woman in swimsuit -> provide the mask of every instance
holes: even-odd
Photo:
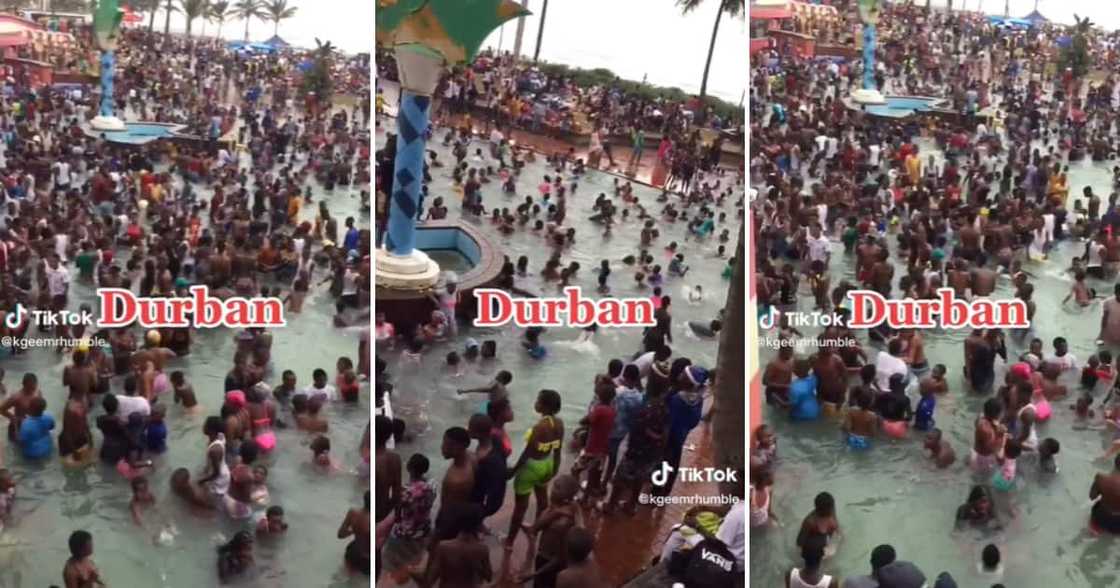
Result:
[[[253,438],[262,452],[268,453],[274,450],[276,446],[276,436],[272,429],[272,423],[275,416],[275,407],[265,397],[263,392],[254,387],[249,390],[247,396],[248,402],[247,407],[250,417],[250,423]]]
[[[526,446],[514,467],[509,470],[508,477],[514,479],[515,505],[505,546],[506,550],[511,550],[518,534],[522,529],[523,520],[528,508],[530,494],[536,495],[538,512],[544,512],[548,506],[547,485],[561,465],[561,449],[564,432],[563,422],[556,416],[561,408],[561,396],[556,390],[545,389],[540,391],[534,408],[542,417],[535,426],[526,432]]]

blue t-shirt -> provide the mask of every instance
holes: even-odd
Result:
[[[690,431],[700,423],[702,412],[702,400],[690,403],[683,398],[676,392],[672,392],[668,399],[668,406],[670,419],[669,442],[670,447],[682,447]]]
[[[817,419],[820,414],[820,407],[816,394],[818,380],[817,375],[813,374],[807,377],[795,379],[790,385],[789,396],[792,408],[791,415],[794,420],[808,421]]]
[[[146,430],[146,444],[148,450],[157,453],[161,453],[167,450],[167,440],[168,430],[165,422],[149,423]]]
[[[932,394],[930,396],[921,398],[917,406],[915,413],[915,428],[923,431],[927,431],[933,428],[934,422],[933,416],[937,399]]]
[[[24,457],[31,459],[37,459],[46,457],[51,453],[53,446],[51,431],[55,426],[55,421],[50,414],[45,413],[37,417],[30,416],[24,419],[20,426],[19,439]]]
[[[622,440],[627,436],[637,414],[644,402],[643,394],[639,391],[631,389],[621,389],[612,402],[616,412],[616,416],[613,430],[610,436],[611,440]]]

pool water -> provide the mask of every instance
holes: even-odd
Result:
[[[982,547],[992,542],[1002,550],[1007,586],[1103,587],[1120,585],[1116,537],[1096,538],[1087,532],[1089,488],[1095,473],[1111,471],[1112,461],[1100,459],[1113,436],[1098,423],[1091,427],[1074,423],[1070,406],[1080,391],[1077,374],[1069,371],[1061,380],[1072,392],[1068,400],[1054,402],[1054,418],[1038,427],[1040,440],[1051,436],[1061,442],[1057,476],[1040,474],[1035,456],[1019,458],[1017,488],[1007,496],[996,498],[1002,512],[1016,511],[1014,518],[1005,515],[1002,529],[986,531],[974,529],[954,530],[954,514],[977,481],[965,464],[973,440],[973,423],[987,397],[966,393],[962,375],[964,331],[922,331],[929,363],[947,365],[950,393],[938,398],[935,419],[957,454],[957,462],[946,471],[936,470],[922,452],[921,439],[913,432],[902,442],[879,437],[870,451],[856,454],[847,449],[837,421],[797,424],[765,405],[763,422],[771,424],[780,439],[772,505],[782,526],[751,530],[750,577],[760,586],[780,586],[792,565],[802,564],[794,542],[803,517],[811,511],[815,494],[826,490],[835,496],[842,533],[838,553],[825,563],[825,572],[843,577],[870,573],[869,554],[877,544],[892,543],[901,559],[913,561],[924,571],[931,586],[938,573],[949,570],[960,586],[990,586],[976,571]],[[1053,337],[1064,336],[1081,365],[1095,352],[1101,317],[1100,301],[1083,310],[1061,305],[1073,281],[1065,270],[1084,249],[1084,241],[1074,243],[1066,240],[1050,252],[1049,260],[1025,263],[1023,268],[1032,274],[1037,308],[1033,329],[1051,354]],[[1070,164],[1071,199],[1068,208],[1088,184],[1100,195],[1112,192],[1110,164],[1085,161]],[[845,255],[841,243],[833,242],[831,270],[833,286],[842,278],[854,282],[854,257]],[[1008,356],[1013,361],[1025,352],[1029,338],[1020,346],[1008,335]],[[1012,298],[1013,288],[1005,275],[993,296],[1002,299]],[[1089,280],[1101,295],[1112,295],[1112,282]],[[812,299],[804,289],[799,298],[799,309],[812,309]],[[877,350],[860,337],[862,346],[872,359]],[[777,352],[762,348],[763,367]],[[922,161],[931,153],[928,142],[923,142]],[[1095,393],[1098,405],[1106,392],[1099,386]],[[806,336],[815,335],[820,329],[800,328]],[[999,366],[996,381],[1001,382],[1006,369]],[[897,260],[894,238],[891,234],[892,259]],[[799,349],[798,356],[807,356],[811,349]]]
[[[203,518],[191,512],[169,493],[169,476],[176,467],[188,467],[194,476],[203,466],[206,441],[201,428],[206,415],[217,414],[221,404],[224,377],[232,365],[235,333],[228,329],[196,330],[190,357],[171,361],[168,370],[183,369],[204,409],[199,416],[185,416],[177,406],[168,407],[169,451],[153,458],[157,466],[148,477],[157,505],[145,511],[143,527],[136,527],[129,515],[130,486],[115,470],[99,464],[76,470],[64,469],[57,455],[40,463],[29,464],[2,438],[2,463],[16,474],[18,495],[12,517],[0,536],[0,585],[4,588],[37,588],[61,584],[61,570],[68,556],[67,539],[73,530],[84,529],[94,534],[95,560],[108,586],[156,588],[217,585],[215,546],[246,526],[220,514]],[[332,404],[323,411],[329,420],[333,454],[341,470],[325,477],[310,468],[309,435],[292,429],[277,431],[278,449],[261,462],[268,466],[271,503],[284,507],[290,528],[285,537],[256,542],[256,572],[236,585],[257,587],[368,586],[368,576],[351,576],[342,565],[346,542],[335,537],[347,509],[359,507],[370,482],[356,473],[361,437],[369,419],[368,385],[363,383],[359,405]],[[296,372],[298,387],[309,385],[314,368],[324,368],[333,380],[337,357],[348,356],[357,364],[358,331],[333,328],[334,302],[324,286],[313,288],[300,314],[287,313],[287,326],[275,331],[271,368],[264,380],[275,386],[285,368]],[[9,393],[15,393],[25,372],[34,372],[56,423],[55,438],[61,428],[61,413],[67,394],[60,381],[65,362],[51,350],[34,350],[0,361]],[[333,216],[354,216],[361,228],[369,227],[369,213],[359,210],[359,186],[339,186],[329,195],[314,183],[314,206],[304,206],[300,217],[313,221],[319,198],[328,201]],[[95,300],[92,286],[80,283],[73,267],[70,309]],[[169,545],[156,543],[159,532],[170,529],[175,536]],[[212,191],[196,186],[197,197],[208,201]],[[122,377],[112,381],[114,393],[122,393]],[[95,442],[99,448],[102,436],[94,431]],[[90,420],[102,413],[99,403]],[[326,274],[319,268],[316,282]],[[117,251],[118,260],[128,252]]]
[[[486,395],[457,396],[456,389],[485,386],[503,368],[514,373],[510,390],[514,419],[506,428],[514,443],[515,456],[522,452],[524,432],[536,422],[533,407],[539,390],[549,388],[559,391],[564,401],[560,416],[572,431],[591,401],[594,374],[604,372],[611,358],[629,359],[641,349],[641,328],[601,328],[591,343],[573,343],[580,334],[579,328],[550,328],[540,339],[549,352],[543,360],[532,360],[521,348],[523,329],[508,325],[498,328],[475,328],[463,324],[454,340],[435,344],[424,352],[421,365],[401,365],[398,350],[378,344],[378,356],[388,363],[395,387],[392,398],[394,415],[405,420],[414,440],[396,447],[404,460],[416,452],[432,459],[431,480],[441,480],[447,463],[439,457],[443,431],[452,426],[466,426],[469,417],[480,409]],[[679,243],[690,269],[684,278],[666,277],[663,293],[672,297],[674,356],[684,356],[705,367],[715,367],[717,340],[699,340],[684,325],[689,320],[712,321],[724,304],[729,282],[720,276],[729,259],[716,257],[719,232],[728,227],[733,237],[740,222],[734,203],[744,194],[741,184],[720,210],[727,212],[727,223],[718,223],[713,235],[706,242],[685,241],[685,223],[669,224],[658,220],[662,234],[650,251],[665,273],[670,257],[664,250],[671,240]],[[563,252],[563,264],[578,261],[581,267],[571,285],[581,286],[585,295],[597,297],[597,269],[603,259],[609,260],[611,296],[620,297],[651,296],[651,290],[635,288],[634,269],[621,263],[624,256],[639,253],[640,222],[633,218],[614,226],[611,237],[602,237],[603,228],[587,220],[599,192],[614,198],[612,174],[590,171],[580,179],[574,196],[569,191],[567,222],[577,230],[575,246]],[[560,293],[556,282],[547,283],[538,275],[550,253],[541,236],[520,225],[513,235],[501,235],[488,218],[461,218],[460,198],[452,191],[451,162],[444,168],[433,168],[428,198],[443,196],[451,217],[473,225],[515,262],[520,255],[529,256],[529,275],[517,278],[515,286],[526,291],[554,297]],[[513,209],[535,190],[546,174],[555,177],[555,170],[546,168],[543,158],[527,163],[517,183],[516,195],[501,193],[499,181],[482,185],[483,203],[488,212],[496,207]],[[463,352],[466,337],[497,341],[498,355],[496,361],[467,364],[460,377],[447,368],[445,358],[449,351]],[[634,192],[655,219],[664,205],[655,201],[661,191],[635,183]],[[438,152],[440,161],[455,162],[450,150],[434,138],[427,148]],[[690,305],[684,290],[701,286],[704,300]],[[486,163],[467,158],[470,167],[498,166],[488,158]],[[384,127],[375,135],[378,149],[385,143]],[[486,153],[488,142],[473,141],[470,152],[481,146]],[[393,119],[383,119],[379,126],[396,129]],[[564,458],[565,468],[571,464],[570,455]],[[736,243],[725,245],[732,254]],[[443,129],[435,134],[442,139]]]
[[[475,266],[468,258],[457,250],[445,249],[425,250],[425,252],[432,260],[438,264],[442,271],[447,272],[454,272],[460,276]]]

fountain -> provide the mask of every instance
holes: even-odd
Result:
[[[391,322],[424,316],[424,311],[431,306],[426,292],[440,280],[441,268],[425,251],[450,250],[465,258],[470,268],[459,280],[459,291],[466,296],[475,287],[490,285],[501,271],[502,255],[481,233],[459,223],[430,223],[417,227],[432,94],[447,66],[473,61],[482,43],[488,35],[506,21],[529,13],[512,0],[379,0],[376,15],[378,43],[394,48],[401,88],[388,226],[384,244],[375,253],[375,263],[378,309],[385,312]]]
[[[862,87],[852,92],[851,98],[853,102],[863,105],[883,104],[887,101],[876,87],[875,76],[876,27],[879,17],[881,0],[858,0],[858,7],[860,19],[863,24],[863,80]]]
[[[102,137],[111,142],[132,145],[142,145],[157,139],[179,137],[182,125],[151,122],[126,123],[114,114],[114,99],[115,51],[119,45],[120,29],[124,14],[117,0],[101,0],[96,3],[93,14],[93,35],[100,52],[100,87],[101,95],[98,115],[91,120],[85,130],[87,136]]]

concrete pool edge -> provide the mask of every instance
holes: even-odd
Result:
[[[495,286],[505,261],[505,255],[478,229],[466,223],[450,220],[431,220],[416,225],[416,240],[419,250],[455,250],[474,264],[472,268],[458,276],[458,290],[463,301],[472,300],[474,289]],[[378,303],[378,313],[383,312],[401,331],[424,320],[431,311],[436,309],[436,305],[429,297],[430,291],[394,289],[375,285],[375,297]],[[475,311],[473,305],[461,305],[458,313],[460,318],[472,318]]]

